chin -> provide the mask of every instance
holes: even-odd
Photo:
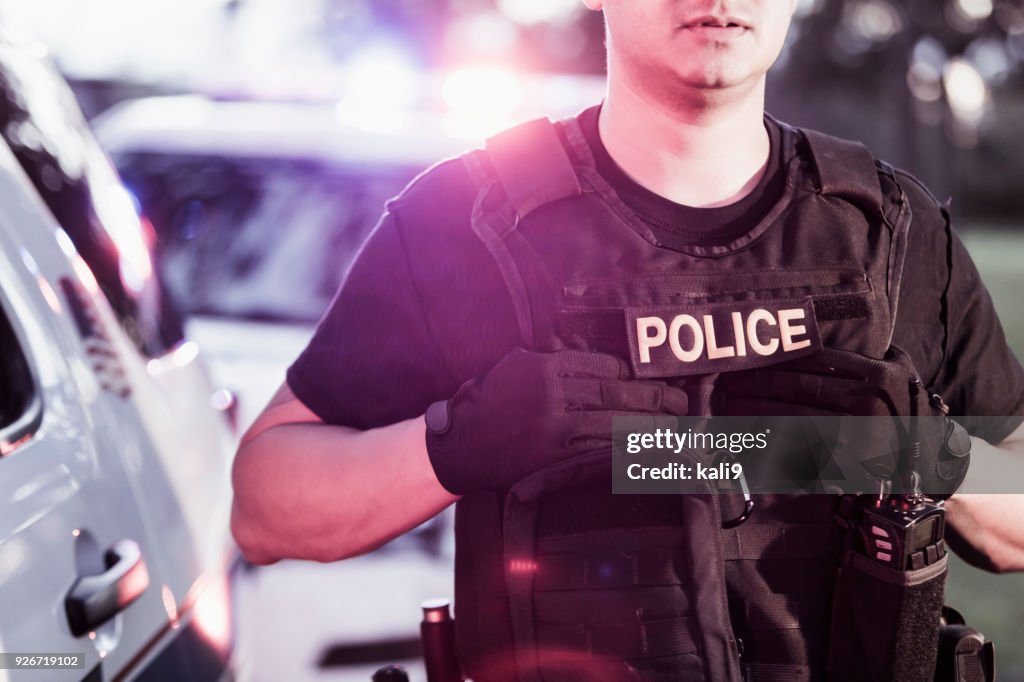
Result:
[[[679,81],[681,85],[688,89],[705,90],[711,91],[718,90],[726,90],[740,86],[749,80],[749,74],[743,75],[716,71],[709,72],[680,74]]]
[[[668,63],[664,65],[670,71],[674,80],[689,87],[729,87],[740,84],[750,78],[752,71],[747,63],[733,59],[727,59],[725,55],[705,55],[705,59],[696,59],[697,55],[689,55],[674,63]]]

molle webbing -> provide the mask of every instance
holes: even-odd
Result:
[[[609,531],[602,539],[622,538],[613,545],[602,549],[585,549],[588,538],[580,536],[580,549],[573,548],[564,540],[558,541],[558,551],[549,551],[552,541],[541,539],[537,546],[537,553],[544,570],[535,577],[534,590],[545,591],[652,585],[679,584],[678,548],[680,529],[656,529]],[[821,559],[835,555],[839,545],[839,533],[834,523],[810,524],[761,524],[752,522],[722,533],[724,560]],[[652,539],[663,535],[650,547],[630,547],[639,535]]]
[[[542,557],[544,572],[535,579],[534,590],[541,591],[607,588],[680,584],[678,572],[678,551],[670,547],[661,547],[640,551],[606,550],[572,554],[555,554]]]
[[[694,624],[690,618],[681,617],[653,621],[590,625],[585,627],[577,625],[539,625],[538,630],[539,639],[556,650],[561,648],[629,660],[681,655],[698,652],[698,648],[692,633]]]
[[[684,531],[692,525],[719,527],[721,520],[715,495],[659,496],[608,496],[608,460],[599,452],[530,476],[511,490],[506,500],[505,518],[507,582],[520,677],[524,680],[545,679],[545,653],[569,650],[626,661],[643,671],[646,679],[695,679],[739,681],[738,662],[730,629],[719,547],[704,536]],[[661,666],[668,666],[666,677],[655,671]]]

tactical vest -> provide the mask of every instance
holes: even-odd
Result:
[[[794,359],[828,346],[882,359],[891,342],[911,213],[893,170],[857,144],[781,125],[786,179],[783,195],[761,222],[728,243],[667,248],[597,172],[592,154],[576,119],[553,124],[541,119],[503,133],[463,159],[478,189],[471,225],[494,257],[511,295],[525,347],[538,351],[577,348],[617,354],[628,360],[637,377],[670,379],[687,389],[694,416],[729,412],[720,377]],[[756,514],[733,529],[722,528],[743,510],[733,496],[719,495],[711,482],[703,495],[612,495],[606,463],[570,461],[529,477],[503,496],[493,517],[485,494],[464,497],[457,512],[456,608],[461,654],[466,674],[477,680],[619,680],[637,670],[645,680],[808,680],[824,678],[841,535],[833,519],[836,499],[828,496],[758,496]]]

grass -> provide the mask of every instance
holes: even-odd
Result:
[[[946,601],[963,613],[968,623],[981,631],[996,644],[998,677],[1002,680],[1024,680],[1024,649],[1021,629],[1024,624],[1024,574],[994,575],[976,569],[953,557],[951,564]],[[1024,245],[1024,224],[1016,232],[981,228],[965,231],[962,236],[992,297],[1007,336],[1007,341],[1018,357],[1024,360]]]

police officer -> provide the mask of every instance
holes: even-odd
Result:
[[[990,300],[942,207],[911,177],[866,160],[855,146],[788,127],[764,114],[765,73],[777,57],[794,10],[793,0],[585,0],[606,16],[609,86],[603,103],[556,127],[539,123],[495,139],[488,150],[438,164],[391,202],[309,345],[289,371],[287,381],[243,438],[235,463],[233,533],[250,562],[268,564],[285,557],[332,561],[366,552],[421,523],[457,500],[456,604],[463,672],[479,681],[560,669],[563,679],[598,679],[597,667],[584,674],[579,660],[627,661],[647,679],[738,679],[738,665],[749,679],[824,679],[836,536],[824,529],[834,513],[834,500],[772,500],[733,536],[698,528],[695,519],[709,511],[694,501],[678,506],[548,490],[534,511],[528,553],[518,562],[512,531],[524,518],[509,511],[524,498],[522,480],[608,448],[611,414],[660,415],[710,414],[715,394],[762,404],[779,363],[841,357],[857,368],[907,364],[956,414],[1005,416],[964,422],[974,437],[974,458],[1024,453],[1024,371],[1008,349]],[[997,571],[1024,570],[1024,534],[1014,521],[1024,510],[1017,497],[955,496],[947,502],[953,544],[971,561]],[[516,594],[520,574],[537,575],[537,557],[549,548],[544,579],[530,577],[529,595]],[[765,540],[782,535],[813,538],[793,551]],[[797,386],[791,400],[811,402],[822,391],[800,394]],[[714,377],[736,379],[720,395]],[[682,567],[658,559],[685,555]],[[721,600],[705,587],[719,580]]]

